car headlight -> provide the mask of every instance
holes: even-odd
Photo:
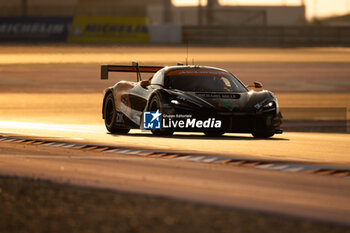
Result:
[[[171,103],[177,105],[179,104],[179,101],[177,100],[171,100]]]
[[[170,101],[170,106],[173,108],[185,110],[192,110],[192,107],[186,102],[179,100],[173,99],[171,100]]]
[[[265,104],[264,105],[261,110],[264,111],[272,111],[276,109],[276,103],[274,101],[270,101]]]
[[[264,108],[268,109],[266,108],[271,108],[275,106],[275,102],[271,101],[269,102],[262,107]]]

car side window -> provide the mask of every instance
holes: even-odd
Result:
[[[163,77],[163,73],[160,69],[160,71],[156,72],[153,77],[151,81],[151,85],[162,85],[163,87],[164,83]]]

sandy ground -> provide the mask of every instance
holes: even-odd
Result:
[[[0,177],[0,188],[1,186],[0,199],[3,203],[0,215],[0,226],[8,233],[30,233],[34,232],[39,233],[60,233],[64,232],[105,233],[117,232],[122,233],[138,232],[147,233],[162,233],[166,232],[179,233],[199,233],[225,233],[232,232],[232,228],[237,233],[250,233],[260,232],[277,233],[282,232],[287,233],[291,232],[326,233],[330,232],[339,233],[350,232],[349,228],[335,225],[303,220],[287,218],[283,216],[279,216],[200,204],[195,204],[188,202],[127,193],[116,193],[109,191],[84,188],[56,184],[39,180],[8,177]],[[35,218],[29,217],[34,214]]]
[[[181,53],[186,53],[186,48],[179,46],[168,47],[142,46],[125,47],[117,46],[70,46],[66,45],[38,46],[23,46],[17,45],[10,46],[0,45],[0,92],[83,92],[100,92],[102,88],[120,80],[135,80],[136,76],[132,74],[111,74],[111,81],[99,81],[100,64],[129,64],[133,61],[138,61],[143,65],[174,65],[178,62],[184,62],[185,58]],[[214,66],[226,69],[234,74],[246,84],[258,80],[264,83],[266,88],[275,92],[350,92],[350,48],[316,48],[274,49],[215,47],[194,47],[189,49],[189,62],[193,58],[196,64]],[[144,80],[151,75],[143,75]]]
[[[0,92],[17,92],[36,93],[40,92],[53,93],[59,93],[76,92],[83,93],[92,92],[96,93],[101,92],[105,88],[121,80],[125,80],[136,81],[136,74],[126,73],[112,73],[109,80],[100,81],[100,64],[38,64],[30,65],[0,65]],[[226,69],[236,75],[240,80],[246,84],[251,84],[255,81],[259,81],[263,83],[265,88],[277,93],[282,92],[341,92],[350,93],[350,64],[297,64],[263,63],[240,64],[232,63],[205,63],[208,65]],[[151,74],[142,74],[143,79],[149,78]]]
[[[188,51],[185,46],[101,46],[75,46],[67,45],[45,46],[26,46],[14,45],[12,46],[0,46],[0,64],[34,64],[39,63],[43,64],[54,63],[101,63],[106,62],[125,63],[129,63],[134,60],[144,63],[160,63],[165,65],[174,64],[178,62],[184,62],[187,56],[190,64],[193,58],[196,64],[209,63],[214,63],[218,62],[222,63],[245,62],[243,63],[260,62],[299,63],[350,63],[350,52],[349,48],[294,48],[290,49],[270,48],[251,48],[207,47],[189,46]]]

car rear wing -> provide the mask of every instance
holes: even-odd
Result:
[[[131,66],[121,65],[102,65],[101,68],[101,80],[108,80],[109,75],[109,72],[136,72],[137,74],[137,81],[141,81],[141,73],[155,73],[161,69],[165,67],[161,66],[139,66],[137,62],[133,62]]]

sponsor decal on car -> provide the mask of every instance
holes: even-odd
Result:
[[[238,94],[230,94],[214,93],[196,93],[197,96],[203,98],[210,98],[227,99],[239,99],[240,97],[240,95]]]
[[[220,129],[222,125],[222,121],[218,119],[209,117],[205,119],[199,119],[189,114],[176,114],[172,115],[162,114],[158,109],[157,111],[147,112],[143,112],[143,128],[146,129]]]

